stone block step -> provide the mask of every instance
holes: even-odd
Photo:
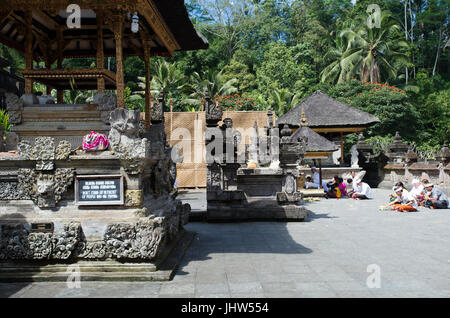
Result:
[[[12,128],[12,131],[19,133],[34,132],[36,135],[38,131],[42,135],[47,135],[44,133],[59,132],[78,132],[89,132],[93,130],[98,131],[110,131],[110,126],[101,121],[97,120],[98,121],[86,122],[69,122],[49,121],[44,123],[38,122],[25,122]]]
[[[22,112],[22,118],[23,122],[36,122],[36,121],[40,122],[47,121],[45,122],[52,121],[66,121],[64,122],[71,121],[99,121],[101,117],[101,113],[97,111],[62,111],[58,112],[52,111],[31,111],[30,110]]]
[[[38,104],[34,105],[25,106],[23,111],[56,111],[54,112],[63,111],[96,111],[98,106],[97,104],[51,104],[45,105]]]

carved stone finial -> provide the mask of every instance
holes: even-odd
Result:
[[[437,159],[441,162],[445,164],[449,163],[450,161],[450,150],[448,146],[448,142],[445,142],[441,150],[436,156]]]
[[[301,121],[300,125],[301,127],[305,127],[309,125],[307,121],[306,115],[304,109],[305,108],[302,108]]]
[[[386,155],[390,160],[392,162],[400,163],[405,159],[405,155],[409,148],[407,144],[403,142],[401,137],[398,131],[397,131],[395,135],[394,140],[391,145],[388,146]]]
[[[292,128],[291,130],[287,124],[285,124],[282,129],[280,133],[282,137],[287,137],[291,136],[292,132]]]

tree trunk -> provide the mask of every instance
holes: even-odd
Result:
[[[414,42],[414,31],[413,33],[414,26],[412,13],[411,4],[411,0],[409,0],[409,4],[410,22],[411,27],[410,30],[410,35],[411,43],[413,46]],[[413,68],[413,76],[415,79],[416,75],[416,69],[414,60],[414,51],[412,54],[412,61],[414,65]]]
[[[405,34],[405,38],[407,42],[408,40],[408,33],[407,16],[407,0],[404,0],[404,16]],[[405,84],[408,85],[408,67],[406,67],[405,70]]]
[[[439,57],[440,46],[442,33],[441,28],[439,30],[439,38],[437,50],[436,55],[435,61],[433,69],[432,76],[434,76],[436,72],[437,65]]]

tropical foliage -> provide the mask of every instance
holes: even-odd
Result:
[[[392,138],[397,130],[411,143],[415,143],[418,149],[431,149],[449,140],[450,84],[449,40],[450,2],[441,0],[245,0],[240,1],[222,0],[185,0],[192,21],[209,42],[209,50],[178,52],[171,59],[151,58],[151,92],[156,98],[162,88],[165,92],[175,111],[199,111],[206,91],[213,99],[217,96],[226,109],[241,110],[266,110],[271,108],[280,116],[309,94],[318,89],[353,106],[379,116],[381,122],[365,132],[367,138]],[[128,86],[125,94],[127,107],[144,109],[145,71],[144,62],[136,57],[125,59],[125,79]],[[0,45],[0,55],[11,61],[14,69],[24,68],[23,57],[15,51]],[[96,59],[64,60],[64,67],[91,67]],[[379,27],[371,27],[368,21],[371,5],[378,5],[380,12]],[[73,92],[65,96],[67,102],[82,102],[91,97],[92,93]],[[107,68],[115,72],[115,58],[109,58],[104,62]]]

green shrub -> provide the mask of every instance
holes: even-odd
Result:
[[[4,110],[0,110],[0,124],[2,128],[5,132],[10,131],[11,127],[11,125],[9,121],[9,114]]]

